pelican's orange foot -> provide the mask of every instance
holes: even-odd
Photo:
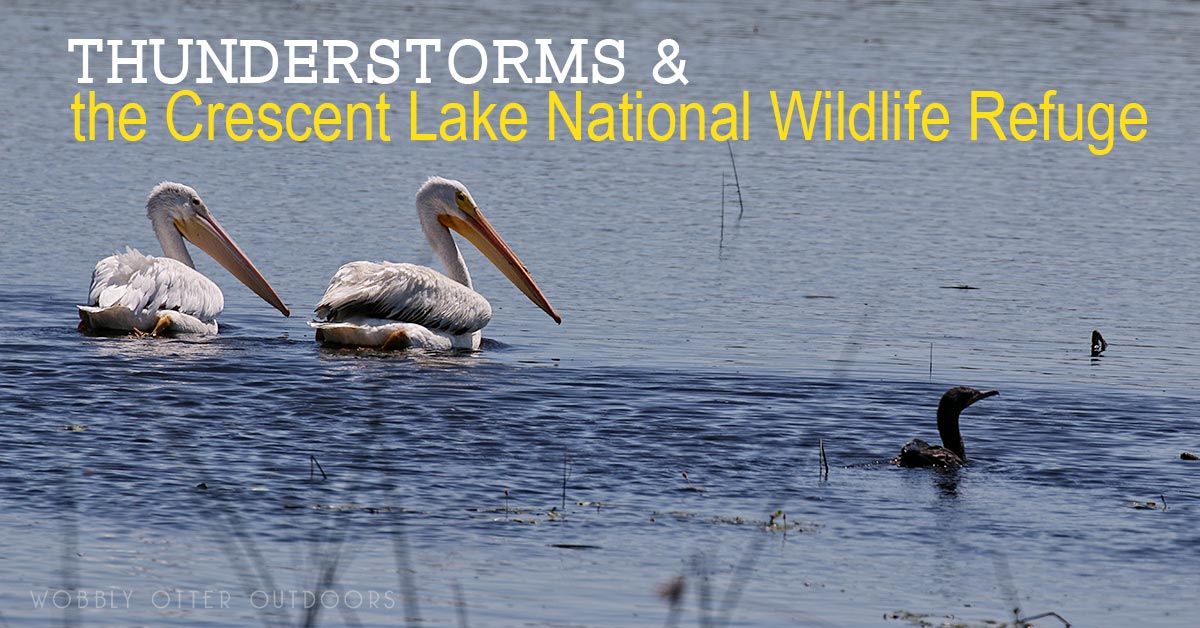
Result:
[[[157,336],[163,331],[168,329],[171,323],[171,320],[169,316],[164,314],[158,316],[157,322],[153,330],[149,335]]]
[[[381,347],[384,350],[391,350],[408,348],[409,344],[408,334],[403,330],[398,330],[390,334]]]

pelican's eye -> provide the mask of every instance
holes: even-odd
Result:
[[[191,202],[194,206],[199,207],[201,204],[200,198],[196,197],[192,197]]]
[[[468,214],[473,214],[474,210],[473,205],[468,198],[465,192],[460,190],[456,192],[456,204],[460,210]]]

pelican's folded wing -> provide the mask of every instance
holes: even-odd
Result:
[[[223,294],[213,282],[185,264],[170,258],[146,256],[133,249],[103,259],[95,266],[87,305],[106,308],[117,306],[125,307],[135,313],[146,311],[173,310],[188,314],[206,322],[214,320],[223,310]]]
[[[475,291],[430,268],[409,264],[361,262],[352,262],[342,266],[333,277],[316,311],[318,320],[337,322],[352,317],[373,317],[420,325],[430,329],[456,334],[464,334],[480,330],[489,323],[491,315],[491,305]]]

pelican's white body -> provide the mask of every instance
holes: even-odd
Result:
[[[238,246],[220,225],[193,188],[166,180],[153,188],[147,199],[146,212],[164,255],[159,257],[148,256],[132,249],[103,259],[95,267],[86,305],[79,306],[80,330],[85,332],[108,331],[162,334],[216,334],[218,330],[216,319],[223,309],[223,296],[217,285],[196,270],[185,243],[185,238],[207,253],[244,284],[286,316],[291,312]]]
[[[482,328],[491,320],[491,307],[487,300],[472,289],[431,268],[405,263],[379,263],[359,261],[345,264],[337,271],[317,308],[318,319],[310,322],[323,342],[340,345],[381,348],[390,341],[397,346],[443,350],[460,349],[475,350],[479,348]],[[355,310],[369,311],[377,315],[338,314]]]
[[[316,318],[309,324],[315,328],[317,341],[333,344],[388,349],[416,348],[478,350],[484,329],[493,314],[489,302],[475,291],[463,257],[451,234],[451,227],[477,247],[517,288],[557,322],[562,322],[520,260],[486,220],[463,183],[434,176],[429,178],[416,194],[416,208],[421,227],[433,253],[445,270],[445,274],[428,267],[401,263],[359,261],[345,264],[336,272],[316,310]]]
[[[216,334],[218,330],[216,319],[223,309],[223,296],[217,285],[200,273],[182,262],[166,257],[148,256],[128,247],[125,251],[103,259],[95,267],[87,305],[77,306],[81,320],[89,329],[99,330],[152,332],[156,329],[172,333]],[[168,320],[165,327],[157,327],[164,316]]]

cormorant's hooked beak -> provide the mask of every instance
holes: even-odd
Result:
[[[990,390],[986,391],[980,391],[967,405],[971,405],[980,400],[990,397],[995,396],[1000,394],[1000,391],[996,390]]]
[[[551,317],[556,323],[561,324],[561,318],[537,285],[523,263],[484,217],[481,211],[468,200],[459,195],[457,202],[459,209],[467,216],[466,220],[454,215],[444,214],[438,215],[439,222],[444,226],[457,232],[467,239],[475,246],[528,298]]]
[[[197,215],[174,220],[175,226],[183,236],[203,250],[251,290],[286,316],[290,316],[290,311],[267,281],[211,214],[204,216]]]

